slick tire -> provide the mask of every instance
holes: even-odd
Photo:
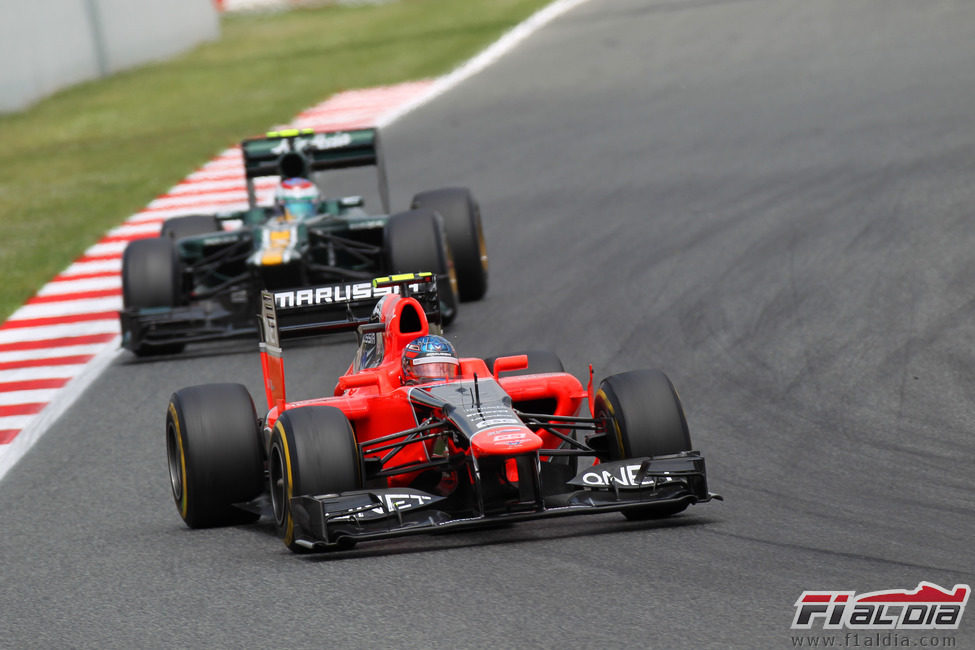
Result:
[[[277,421],[272,432],[268,462],[269,486],[276,527],[279,535],[290,550],[297,553],[307,552],[306,548],[295,543],[302,521],[297,521],[291,506],[291,497],[306,495],[334,494],[363,488],[363,466],[357,442],[348,419],[340,409],[326,406],[309,406],[286,410]]]
[[[164,223],[161,230],[160,237],[173,240],[222,231],[221,221],[216,216],[208,215],[189,215],[167,219]]]
[[[132,241],[126,247],[123,254],[122,265],[123,303],[125,308],[136,308],[173,307],[181,302],[181,268],[174,243],[170,238],[160,237]],[[145,356],[177,353],[184,348],[184,344],[174,344],[163,346],[146,346],[135,340],[132,348],[137,356]]]
[[[685,415],[678,395],[667,375],[658,370],[637,370],[610,376],[602,381],[596,394],[594,408],[596,418],[605,420],[607,444],[610,460],[666,455],[691,450],[691,441]],[[627,519],[640,520],[668,516],[684,510],[687,503],[654,506],[624,511]]]
[[[173,497],[181,517],[191,529],[254,522],[260,514],[237,508],[234,504],[248,502],[259,496],[265,487],[263,459],[254,404],[246,388],[239,384],[226,383],[195,386],[179,390],[172,395],[166,414],[166,447]]]
[[[178,304],[180,297],[180,271],[178,258],[172,240],[164,238],[149,238],[130,242],[124,250],[122,264],[123,304],[128,308],[170,307]]]
[[[458,299],[457,277],[451,252],[444,230],[442,217],[430,210],[422,209],[395,214],[387,222],[384,235],[390,273],[431,272],[437,274],[437,286],[441,304],[441,317],[444,325],[448,325],[456,318]]]
[[[469,189],[458,187],[427,191],[415,195],[411,205],[411,209],[429,209],[435,211],[442,217],[447,238],[455,263],[458,287],[458,296],[461,301],[476,301],[484,296],[488,287],[488,257],[486,243],[483,233],[480,208]]]

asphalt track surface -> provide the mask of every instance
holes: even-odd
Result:
[[[205,346],[179,357],[144,364],[127,355],[109,369],[0,484],[0,647],[451,647],[791,647],[793,604],[804,589],[882,590],[975,583],[975,365],[972,354],[975,259],[975,3],[906,0],[822,0],[813,2],[593,0],[553,22],[495,65],[388,129],[386,140],[395,205],[404,205],[414,190],[469,183],[482,203],[491,258],[491,286],[484,302],[465,305],[449,336],[465,355],[486,355],[540,347],[554,349],[578,376],[593,362],[598,377],[631,368],[658,367],[669,373],[681,392],[695,444],[708,458],[711,487],[727,498],[661,522],[631,523],[614,514],[536,522],[488,531],[384,541],[335,555],[293,557],[264,522],[245,527],[190,532],[180,522],[169,493],[163,434],[164,407],[172,390],[198,382],[242,380],[260,400],[259,361],[248,344]],[[286,356],[293,398],[328,393],[352,355],[350,341],[333,339]],[[956,647],[975,647],[975,615],[968,613],[954,636]]]

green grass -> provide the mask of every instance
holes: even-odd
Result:
[[[0,299],[0,322],[104,234],[224,148],[281,123],[338,91],[433,77],[448,72],[550,0],[401,0],[376,6],[307,8],[274,14],[237,14],[223,17],[221,38],[169,62],[143,67],[67,89],[19,113],[0,116]]]

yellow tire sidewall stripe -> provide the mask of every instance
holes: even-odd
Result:
[[[291,545],[294,541],[294,525],[290,507],[290,501],[293,495],[293,478],[290,457],[289,443],[280,419],[276,422],[275,427],[280,437],[284,459],[285,467],[285,472],[286,490],[284,507],[286,512],[284,541],[286,545]]]
[[[176,430],[180,459],[180,470],[181,474],[180,481],[182,494],[179,506],[181,516],[186,519],[188,512],[188,480],[186,468],[186,458],[182,436],[180,421],[174,404],[170,401],[169,410]]]
[[[621,432],[612,403],[608,398],[604,391],[601,388],[596,394],[596,401],[602,400],[603,406],[611,416],[610,420],[612,424],[618,444],[618,448],[622,456],[629,454],[629,450],[624,449]]]

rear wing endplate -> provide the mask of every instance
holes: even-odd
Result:
[[[265,137],[247,139],[241,142],[247,186],[249,204],[251,208],[256,207],[256,196],[253,179],[262,176],[309,177],[315,172],[363,166],[373,166],[377,168],[379,192],[384,211],[390,213],[388,184],[378,130],[373,128],[339,131],[327,131],[317,132],[311,129],[293,129],[269,132]]]

